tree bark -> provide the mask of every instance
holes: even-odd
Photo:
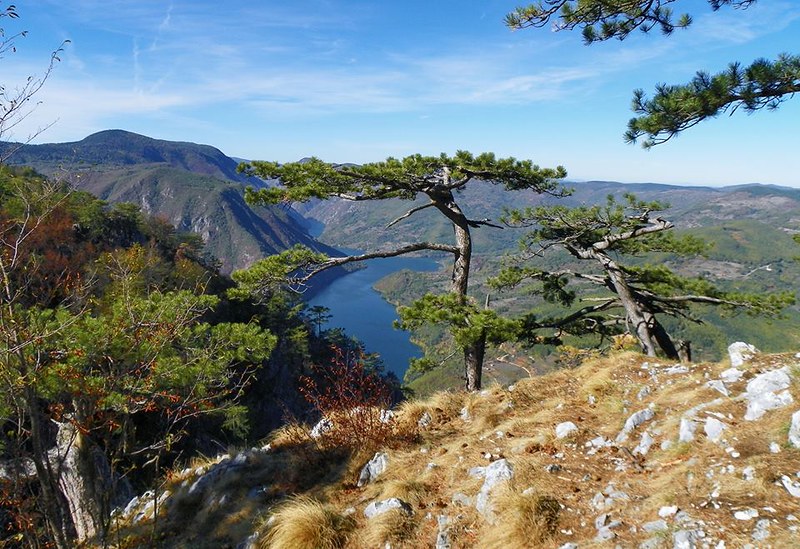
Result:
[[[464,350],[465,374],[465,390],[469,392],[474,392],[481,389],[482,377],[482,369],[486,346],[486,334],[482,332],[478,341],[465,347]]]
[[[633,327],[636,336],[639,340],[644,354],[653,357],[657,356],[656,343],[652,330],[655,320],[654,315],[641,307],[635,298],[620,268],[610,257],[603,253],[591,250],[591,255],[600,262],[608,275],[611,283],[626,313],[627,320]],[[668,337],[664,331],[664,336]]]
[[[448,190],[429,195],[435,207],[453,223],[456,252],[453,267],[451,279],[451,292],[459,296],[462,301],[466,302],[468,289],[472,250],[472,244],[469,221],[466,216],[455,201],[451,191]],[[483,331],[478,338],[464,347],[465,389],[470,392],[481,390],[482,370],[486,346],[486,335]]]

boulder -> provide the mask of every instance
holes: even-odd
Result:
[[[382,452],[378,452],[373,457],[362,469],[357,484],[358,487],[362,487],[372,481],[385,471],[388,465],[388,457],[386,453]]]
[[[750,421],[760,419],[767,411],[783,407],[792,403],[793,399],[788,389],[791,383],[791,379],[788,374],[786,367],[758,375],[748,382],[744,396],[748,403],[744,419]]]
[[[732,367],[736,368],[748,361],[759,352],[754,346],[744,342],[735,342],[728,346],[728,352],[731,364]]]

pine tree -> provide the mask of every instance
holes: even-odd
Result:
[[[652,97],[648,98],[642,89],[634,90],[632,110],[638,115],[629,121],[625,139],[632,143],[646,135],[642,143],[645,148],[664,143],[681,132],[705,120],[726,112],[741,110],[752,112],[762,109],[775,109],[785,100],[800,90],[800,56],[786,53],[773,60],[758,59],[746,66],[734,61],[725,69],[713,74],[699,71],[689,83],[678,85],[658,84]],[[676,29],[688,27],[693,20],[688,13],[675,18],[670,6],[675,0],[542,0],[533,4],[518,8],[506,17],[506,24],[514,29],[542,27],[552,21],[555,30],[581,29],[586,44],[612,39],[624,40],[636,29],[647,32],[655,28],[668,35]],[[747,8],[757,0],[707,0],[714,12],[725,6]]]
[[[704,253],[708,245],[690,234],[678,238],[671,232],[675,225],[658,214],[667,208],[662,203],[641,201],[631,194],[626,194],[624,203],[619,203],[610,195],[605,206],[544,206],[511,212],[507,221],[512,225],[534,227],[522,241],[528,258],[540,258],[559,248],[586,266],[575,270],[563,269],[548,271],[523,263],[505,269],[494,281],[495,286],[515,286],[527,278],[542,282],[540,293],[547,299],[571,306],[581,292],[590,297],[589,304],[560,318],[537,319],[531,314],[524,323],[529,333],[554,328],[560,333],[602,332],[610,323],[618,323],[612,313],[622,308],[621,324],[639,340],[643,353],[655,357],[658,351],[672,359],[681,359],[678,346],[659,319],[662,314],[702,322],[692,312],[691,305],[704,304],[756,314],[773,315],[794,302],[793,292],[787,292],[763,295],[722,291],[706,280],[680,276],[662,264],[636,264],[631,259],[645,254],[698,255]]]
[[[454,231],[453,243],[419,242],[393,249],[337,258],[315,258],[310,252],[290,251],[297,258],[302,275],[277,258],[268,258],[256,264],[247,273],[235,274],[234,278],[245,283],[252,289],[268,284],[276,269],[292,276],[295,283],[303,281],[323,270],[348,263],[378,258],[393,257],[419,251],[445,252],[453,256],[451,283],[451,299],[445,301],[428,298],[426,302],[416,304],[407,325],[423,322],[437,322],[442,312],[438,307],[447,304],[460,320],[451,319],[450,326],[460,327],[473,326],[470,330],[459,329],[457,340],[464,357],[466,389],[472,391],[480,389],[482,368],[488,333],[464,314],[477,310],[468,297],[470,269],[472,257],[472,229],[496,226],[488,219],[475,219],[467,216],[456,199],[456,193],[474,181],[487,181],[511,191],[525,190],[558,196],[566,193],[557,182],[567,174],[562,167],[551,169],[541,168],[530,161],[520,161],[513,158],[499,159],[489,152],[476,156],[460,150],[453,157],[443,154],[437,157],[417,155],[357,166],[329,164],[317,159],[282,165],[272,162],[255,162],[240,167],[249,174],[268,179],[278,178],[281,185],[257,190],[248,189],[247,198],[251,203],[274,203],[336,198],[352,201],[425,198],[425,202],[410,209],[387,226],[393,226],[420,211],[431,208],[437,211],[449,221]]]

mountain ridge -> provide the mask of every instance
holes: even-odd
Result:
[[[148,213],[162,216],[179,230],[197,232],[205,239],[207,251],[220,260],[223,273],[245,268],[262,257],[279,252],[298,244],[332,255],[338,255],[337,250],[317,241],[309,234],[304,221],[282,206],[252,207],[244,201],[244,185],[263,185],[262,181],[237,172],[238,162],[211,145],[161,140],[121,130],[104,130],[75,142],[32,145],[0,144],[0,149],[17,148],[7,163],[17,165],[28,165],[48,176],[67,179],[75,189],[87,191],[109,202],[132,202]]]

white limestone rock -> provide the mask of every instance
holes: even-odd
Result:
[[[725,396],[729,396],[729,392],[723,380],[711,380],[706,383],[706,386],[717,391]]]
[[[713,442],[719,442],[725,429],[727,428],[727,425],[714,417],[707,417],[705,421],[704,430],[707,437]]]
[[[629,433],[647,421],[649,421],[655,416],[654,411],[650,408],[646,408],[636,412],[630,416],[629,416],[624,425],[622,430],[618,435],[616,439],[617,442],[624,442],[627,438]]]
[[[769,530],[770,524],[769,519],[760,519],[756,524],[755,528],[752,534],[752,539],[755,541],[763,541],[769,538],[770,534]]]
[[[788,438],[790,445],[796,448],[800,448],[800,409],[799,411],[794,412],[791,418],[790,429],[789,428]]]
[[[741,379],[744,374],[744,372],[736,368],[731,368],[723,371],[720,375],[720,380],[726,383],[735,383]]]
[[[735,368],[739,367],[759,353],[758,349],[754,347],[754,346],[744,342],[736,342],[729,345],[728,350],[731,366]]]
[[[557,425],[555,429],[556,438],[561,439],[565,438],[578,431],[578,427],[572,422],[563,422]]]
[[[417,423],[420,428],[427,428],[431,423],[433,419],[431,415],[428,411],[425,411],[420,418]]]
[[[752,508],[749,508],[734,512],[734,518],[738,520],[744,521],[751,520],[759,516],[758,510]]]
[[[362,487],[376,479],[381,474],[385,471],[388,465],[388,455],[383,452],[377,452],[369,462],[362,468],[357,485],[358,487]]]
[[[696,423],[691,419],[685,417],[681,419],[679,429],[679,442],[686,443],[694,441],[694,435],[696,428]]]
[[[373,518],[389,511],[396,510],[410,516],[413,514],[412,507],[404,501],[398,498],[390,498],[385,500],[372,502],[364,509],[364,514],[367,519]]]
[[[327,418],[323,418],[311,429],[310,435],[312,438],[317,439],[321,437],[326,433],[333,429],[333,424],[331,420]]]
[[[781,483],[784,487],[793,497],[800,498],[800,483],[792,481],[793,480],[789,477],[784,474],[781,478]]]
[[[642,434],[641,440],[632,453],[635,454],[639,454],[645,456],[648,452],[655,440],[651,435],[649,431],[645,430]]]
[[[485,468],[484,481],[480,491],[477,496],[475,506],[478,511],[485,516],[490,523],[494,523],[494,515],[490,501],[490,494],[494,487],[503,482],[512,479],[514,475],[513,469],[510,463],[505,459],[501,459],[492,463]]]
[[[759,419],[768,411],[786,406],[792,403],[793,399],[788,389],[791,383],[791,379],[788,374],[788,369],[784,367],[758,375],[748,382],[744,396],[748,403],[745,420],[751,421]]]

